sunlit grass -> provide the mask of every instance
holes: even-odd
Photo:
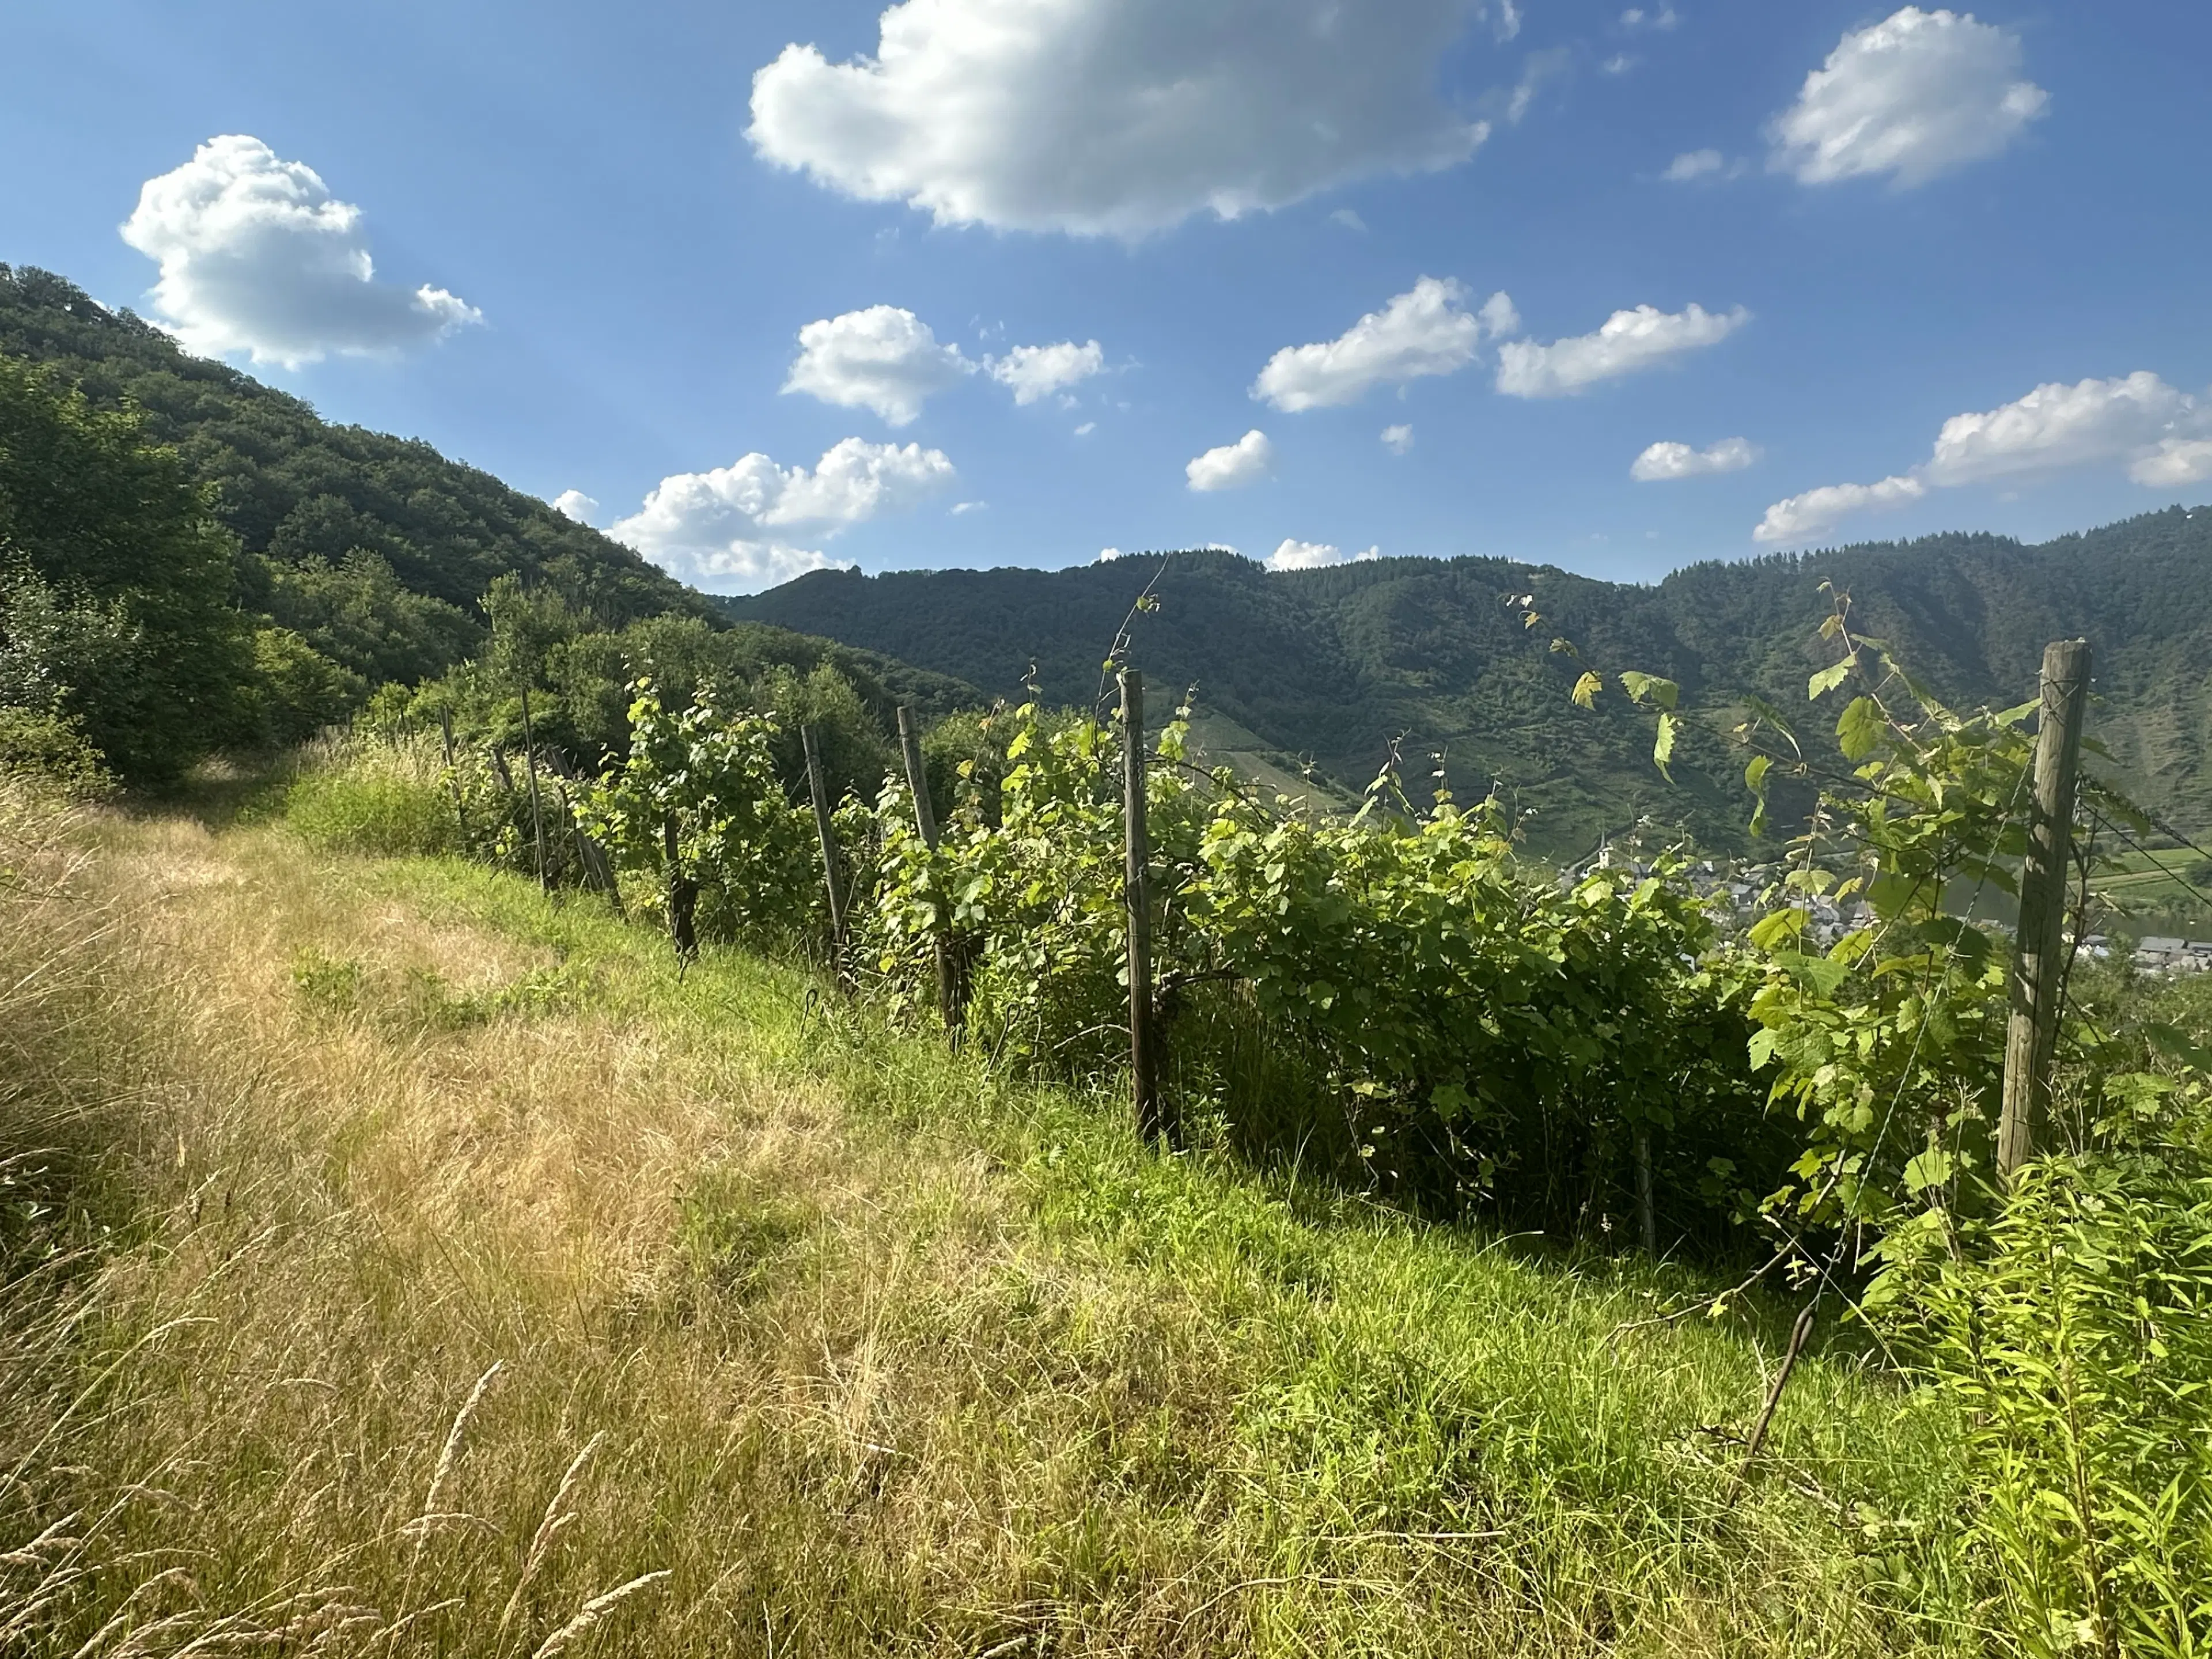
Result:
[[[1837,1342],[1798,1371],[1762,1471],[1727,1502],[1780,1335],[1768,1312],[1628,1328],[1715,1288],[1688,1271],[1414,1224],[1352,1196],[1202,1154],[1165,1162],[1138,1151],[1113,1096],[1022,1085],[836,1004],[797,970],[714,951],[682,976],[653,929],[458,861],[370,862],[311,851],[287,830],[111,817],[64,824],[11,804],[0,865],[44,872],[1,947],[0,987],[46,971],[0,1009],[9,1152],[79,1131],[105,1151],[69,1188],[100,1199],[23,1237],[76,1253],[40,1264],[19,1250],[0,1366],[0,1548],[27,1547],[6,1564],[0,1643],[33,1654],[179,1652],[191,1641],[345,1653],[653,1653],[1826,1654],[1974,1650],[1945,1549],[1949,1453],[1941,1422]]]

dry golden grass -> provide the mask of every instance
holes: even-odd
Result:
[[[15,1233],[0,1389],[0,1650],[93,1656],[263,1649],[343,1654],[1548,1654],[1900,1651],[1943,1641],[1941,1626],[1905,1620],[1833,1522],[1838,1496],[1905,1504],[1932,1455],[1910,1407],[1839,1358],[1810,1366],[1771,1480],[1734,1516],[1706,1422],[1741,1422],[1759,1394],[1753,1338],[1737,1329],[1602,1342],[1653,1286],[1539,1266],[1218,1170],[1153,1166],[1083,1100],[1000,1085],[931,1047],[813,1007],[798,975],[736,957],[712,957],[680,986],[650,936],[465,866],[318,860],[276,828],[214,833],[178,818],[76,822],[1,794],[0,865],[19,871],[0,986],[46,966],[0,1006],[9,1149],[71,1141],[46,1200],[73,1210]]]

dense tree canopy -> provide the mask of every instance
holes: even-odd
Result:
[[[135,416],[95,410],[57,372],[0,357],[0,696],[14,706],[72,721],[124,776],[163,778],[237,731],[253,654],[250,633],[232,602],[234,543],[210,517],[204,497],[173,450],[149,443]]]

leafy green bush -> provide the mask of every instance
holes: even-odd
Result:
[[[1607,868],[1567,885],[1520,861],[1497,803],[1462,810],[1445,795],[1418,812],[1387,773],[1357,818],[1339,822],[1250,797],[1230,777],[1188,767],[1181,720],[1166,728],[1147,768],[1156,978],[1173,1081],[1188,1112],[1215,1116],[1244,1146],[1262,1117],[1306,1155],[1320,1150],[1398,1197],[1455,1212],[1478,1200],[1540,1224],[1571,1230],[1626,1213],[1635,1158],[1650,1161],[1674,1237],[1744,1206],[1734,1171],[1778,1179],[1788,1147],[1765,1123],[1747,1067],[1744,975],[1705,957],[1716,942],[1711,921],[1667,866],[1648,878]],[[886,790],[878,819],[884,855],[870,933],[876,963],[897,1000],[919,1006],[934,983],[934,939],[941,909],[975,962],[970,1025],[1000,1058],[1050,1071],[1103,1071],[1126,1053],[1120,738],[1096,722],[1054,723],[1028,707],[1015,713],[995,823],[975,789],[962,797],[934,855],[921,845],[903,789]],[[1288,1063],[1252,1064],[1257,1049]]]
[[[88,741],[125,781],[166,781],[235,732],[240,692],[252,678],[250,639],[231,599],[234,546],[175,451],[149,444],[137,414],[96,411],[58,372],[0,356],[0,547],[9,550],[9,567],[0,578],[0,701],[77,720]]]
[[[67,715],[0,702],[0,773],[25,775],[79,798],[96,797],[111,790],[113,781],[97,751],[88,743],[79,722]]]
[[[789,800],[777,778],[774,747],[783,728],[773,715],[724,716],[710,702],[699,702],[680,713],[669,713],[650,681],[635,684],[628,754],[605,778],[583,789],[577,804],[579,823],[608,853],[617,870],[654,884],[665,896],[679,882],[696,889],[698,927],[709,939],[741,939],[771,948],[805,947],[822,934],[823,890],[811,817]]]
[[[1986,1225],[1956,1222],[1941,1208],[1891,1233],[1882,1249],[1890,1264],[1869,1292],[1868,1310],[1925,1383],[1954,1401],[1974,1489],[1965,1522],[2004,1628],[2027,1655],[2196,1656],[2212,1645],[2212,1181],[2162,1158],[2052,1158],[2026,1167]]]

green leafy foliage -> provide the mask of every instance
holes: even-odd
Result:
[[[700,929],[709,936],[774,947],[805,944],[817,933],[824,902],[811,815],[791,804],[777,778],[773,748],[781,726],[772,714],[725,714],[705,701],[672,714],[649,682],[640,682],[630,710],[630,739],[625,758],[605,777],[584,787],[577,804],[579,822],[607,849],[618,870],[635,878],[638,890],[665,895],[671,881],[683,876],[698,883]]]
[[[2204,1652],[2212,1631],[2212,1443],[2203,1431],[2212,1376],[2212,1178],[2171,1158],[2055,1158],[2028,1167],[1985,1224],[1960,1224],[1940,1208],[1892,1234],[1884,1252],[1890,1265],[1869,1298],[1871,1316],[1920,1377],[1954,1403],[1974,1485],[1963,1522],[1996,1603],[1996,1623],[2025,1655],[2176,1656]]]
[[[240,689],[251,677],[250,641],[230,601],[232,550],[177,453],[149,443],[137,418],[96,410],[58,374],[0,356],[0,696],[14,706],[69,719],[125,779],[163,781],[235,731]]]
[[[1837,726],[1847,771],[1823,773],[1820,805],[1805,832],[1790,842],[1786,867],[1747,943],[1765,957],[1761,981],[1749,1005],[1759,1027],[1750,1057],[1771,1077],[1772,1100],[1807,1125],[1807,1144],[1782,1200],[1801,1218],[1884,1223],[1933,1183],[1955,1186],[1968,1171],[1986,1172],[2003,1056],[2008,950],[1984,930],[2001,896],[2014,892],[2032,744],[2013,714],[1955,714],[1917,690],[1868,643],[1844,631],[1846,655],[1809,688],[1817,697],[1856,683]],[[1760,794],[1774,765],[1803,776],[1814,771],[1784,733],[1785,746],[1756,757],[1746,781]],[[1846,921],[1826,950],[1808,947],[1817,904]],[[1747,742],[1773,742],[1773,720],[1757,714],[1739,730]]]
[[[1231,1054],[1240,1024],[1297,1060],[1316,1115],[1357,1175],[1404,1197],[1454,1210],[1486,1200],[1571,1230],[1617,1199],[1637,1134],[1659,1132],[1675,1218],[1686,1221],[1735,1200],[1708,1179],[1723,1148],[1778,1174],[1781,1162],[1745,1070],[1742,980],[1699,965],[1712,924],[1665,866],[1651,878],[1603,869],[1566,884],[1518,860],[1498,802],[1463,811],[1447,798],[1418,815],[1386,775],[1357,818],[1338,822],[1253,798],[1224,773],[1210,776],[1183,763],[1184,726],[1165,730],[1147,774],[1156,978],[1182,1089],[1236,1118],[1272,1104],[1241,1095]],[[995,1052],[1025,1064],[1086,1072],[1114,1065],[1126,1042],[1120,744],[1115,729],[1087,720],[1050,725],[1030,705],[1016,712],[995,822],[964,795],[933,856],[911,829],[902,790],[886,792],[880,823],[884,857],[877,914],[878,966],[907,1006],[927,1002],[940,906],[977,962],[972,1023]]]
[[[264,560],[256,567],[266,586],[252,596],[272,619],[368,685],[395,682],[411,684],[436,676],[466,657],[482,638],[482,629],[468,611],[449,602],[407,589],[384,557],[356,549],[336,562],[312,554],[295,564]]]

